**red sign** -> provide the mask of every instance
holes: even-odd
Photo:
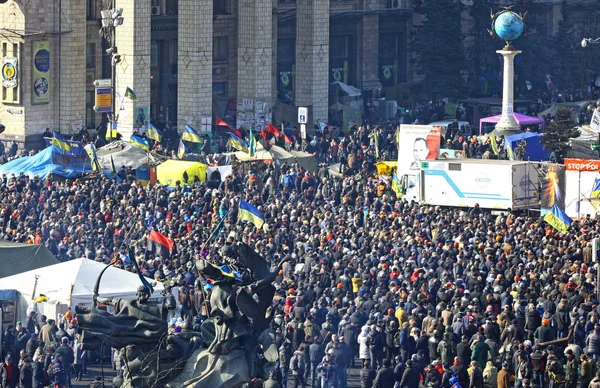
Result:
[[[566,171],[600,171],[600,160],[584,159],[579,159],[565,158],[564,162]]]

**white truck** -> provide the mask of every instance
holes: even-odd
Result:
[[[464,207],[474,207],[477,203],[480,208],[493,209],[509,209],[516,210],[539,209],[540,189],[539,173],[535,163],[515,161],[471,159],[454,159],[450,160],[433,160],[421,162],[420,197],[420,203],[443,206]]]

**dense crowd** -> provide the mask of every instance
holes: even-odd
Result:
[[[381,388],[452,387],[600,387],[597,362],[600,357],[600,310],[596,295],[597,264],[592,262],[591,240],[600,232],[600,224],[587,218],[573,224],[567,233],[558,233],[539,218],[507,212],[495,216],[477,207],[469,209],[438,208],[398,199],[389,181],[376,175],[374,142],[368,131],[356,131],[341,141],[329,139],[344,146],[336,161],[345,165],[342,176],[332,175],[327,167],[311,173],[297,165],[253,163],[235,166],[233,173],[213,185],[179,182],[172,189],[161,185],[142,187],[126,177],[119,181],[106,178],[44,181],[24,176],[3,176],[0,189],[0,239],[44,245],[61,261],[83,257],[105,263],[116,261],[124,270],[133,271],[132,261],[136,259],[145,277],[168,283],[179,295],[177,316],[203,320],[208,316],[211,285],[196,272],[194,262],[201,258],[220,264],[230,245],[243,240],[272,263],[288,258],[275,281],[276,296],[270,311],[279,349],[279,361],[268,379],[253,386],[346,388],[349,368],[358,366],[360,386]],[[87,356],[78,342],[76,315],[57,322],[32,313],[27,322],[5,332],[1,388],[65,386],[85,373]],[[262,229],[237,219],[239,201],[243,199],[258,207],[265,219]],[[152,229],[176,242],[171,253],[147,250],[146,237]],[[208,246],[204,243],[221,219],[224,226]],[[382,130],[380,145],[389,136]]]

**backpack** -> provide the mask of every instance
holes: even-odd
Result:
[[[458,377],[453,373],[449,380],[450,383],[452,388],[462,388],[462,386],[460,385]]]
[[[290,361],[290,370],[293,371],[298,371],[299,369],[300,359],[299,361],[300,356],[298,354],[294,354]]]

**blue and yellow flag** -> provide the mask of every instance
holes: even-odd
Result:
[[[590,198],[599,198],[600,196],[600,178],[596,178],[590,195]],[[595,210],[597,211],[599,206],[598,202],[594,202],[596,201],[592,202],[593,205]]]
[[[180,140],[177,152],[177,157],[182,160],[186,152],[186,148],[184,143],[183,140],[180,139]]]
[[[240,151],[247,152],[248,152],[248,148],[249,144],[248,142],[238,137],[234,134],[230,132],[227,134],[230,135],[230,142],[233,148],[234,148]]]
[[[112,125],[112,129],[110,123],[107,124],[107,127],[105,139],[108,140],[114,139],[118,138],[117,126],[117,122],[113,122]]]
[[[254,136],[253,130],[251,128],[249,131],[249,144],[248,149],[250,157],[252,157],[256,154],[256,150],[257,144],[256,139]]]
[[[182,140],[195,143],[200,143],[202,142],[202,138],[200,136],[191,126],[187,125],[186,125],[182,134],[181,137]]]
[[[138,99],[135,93],[131,88],[127,87],[125,92],[124,97],[129,99],[132,101],[137,101]]]
[[[554,204],[549,210],[544,217],[544,221],[548,223],[557,230],[563,233],[567,231],[572,221],[566,214],[563,210],[559,208],[557,204]]]
[[[111,166],[111,171],[112,173],[116,173],[116,169],[112,155],[110,156]]]
[[[158,129],[153,125],[149,122],[148,121],[147,128],[147,134],[148,138],[149,138],[156,141],[157,142],[161,142],[164,136],[163,132]]]
[[[249,204],[246,200],[242,199],[240,202],[238,213],[238,220],[244,220],[254,224],[257,228],[261,228],[265,222],[263,217],[257,208]]]
[[[392,175],[392,189],[395,193],[397,198],[399,199],[402,198],[403,194],[402,193],[402,186],[398,178],[396,173],[394,172]]]
[[[400,143],[400,126],[397,126],[397,128],[395,134],[396,141],[396,145],[399,145]]]
[[[377,131],[373,131],[374,142],[375,148],[375,154],[378,159],[380,158],[379,138]]]
[[[99,163],[96,151],[94,144],[90,144],[90,150],[91,166],[94,171],[101,171],[102,169]]]
[[[491,134],[490,137],[491,141],[490,146],[491,144],[491,149],[494,154],[495,155],[499,155],[499,151],[497,143],[497,140],[495,135]]]
[[[132,135],[129,142],[147,151],[149,150],[149,145],[148,140],[145,139],[141,137],[134,135]]]
[[[514,160],[514,156],[511,144],[509,143],[508,142],[506,146],[505,146],[508,158],[510,159],[508,160]]]
[[[53,131],[53,136],[50,142],[52,144],[56,146],[66,152],[71,152],[71,146],[65,137],[55,131]]]

